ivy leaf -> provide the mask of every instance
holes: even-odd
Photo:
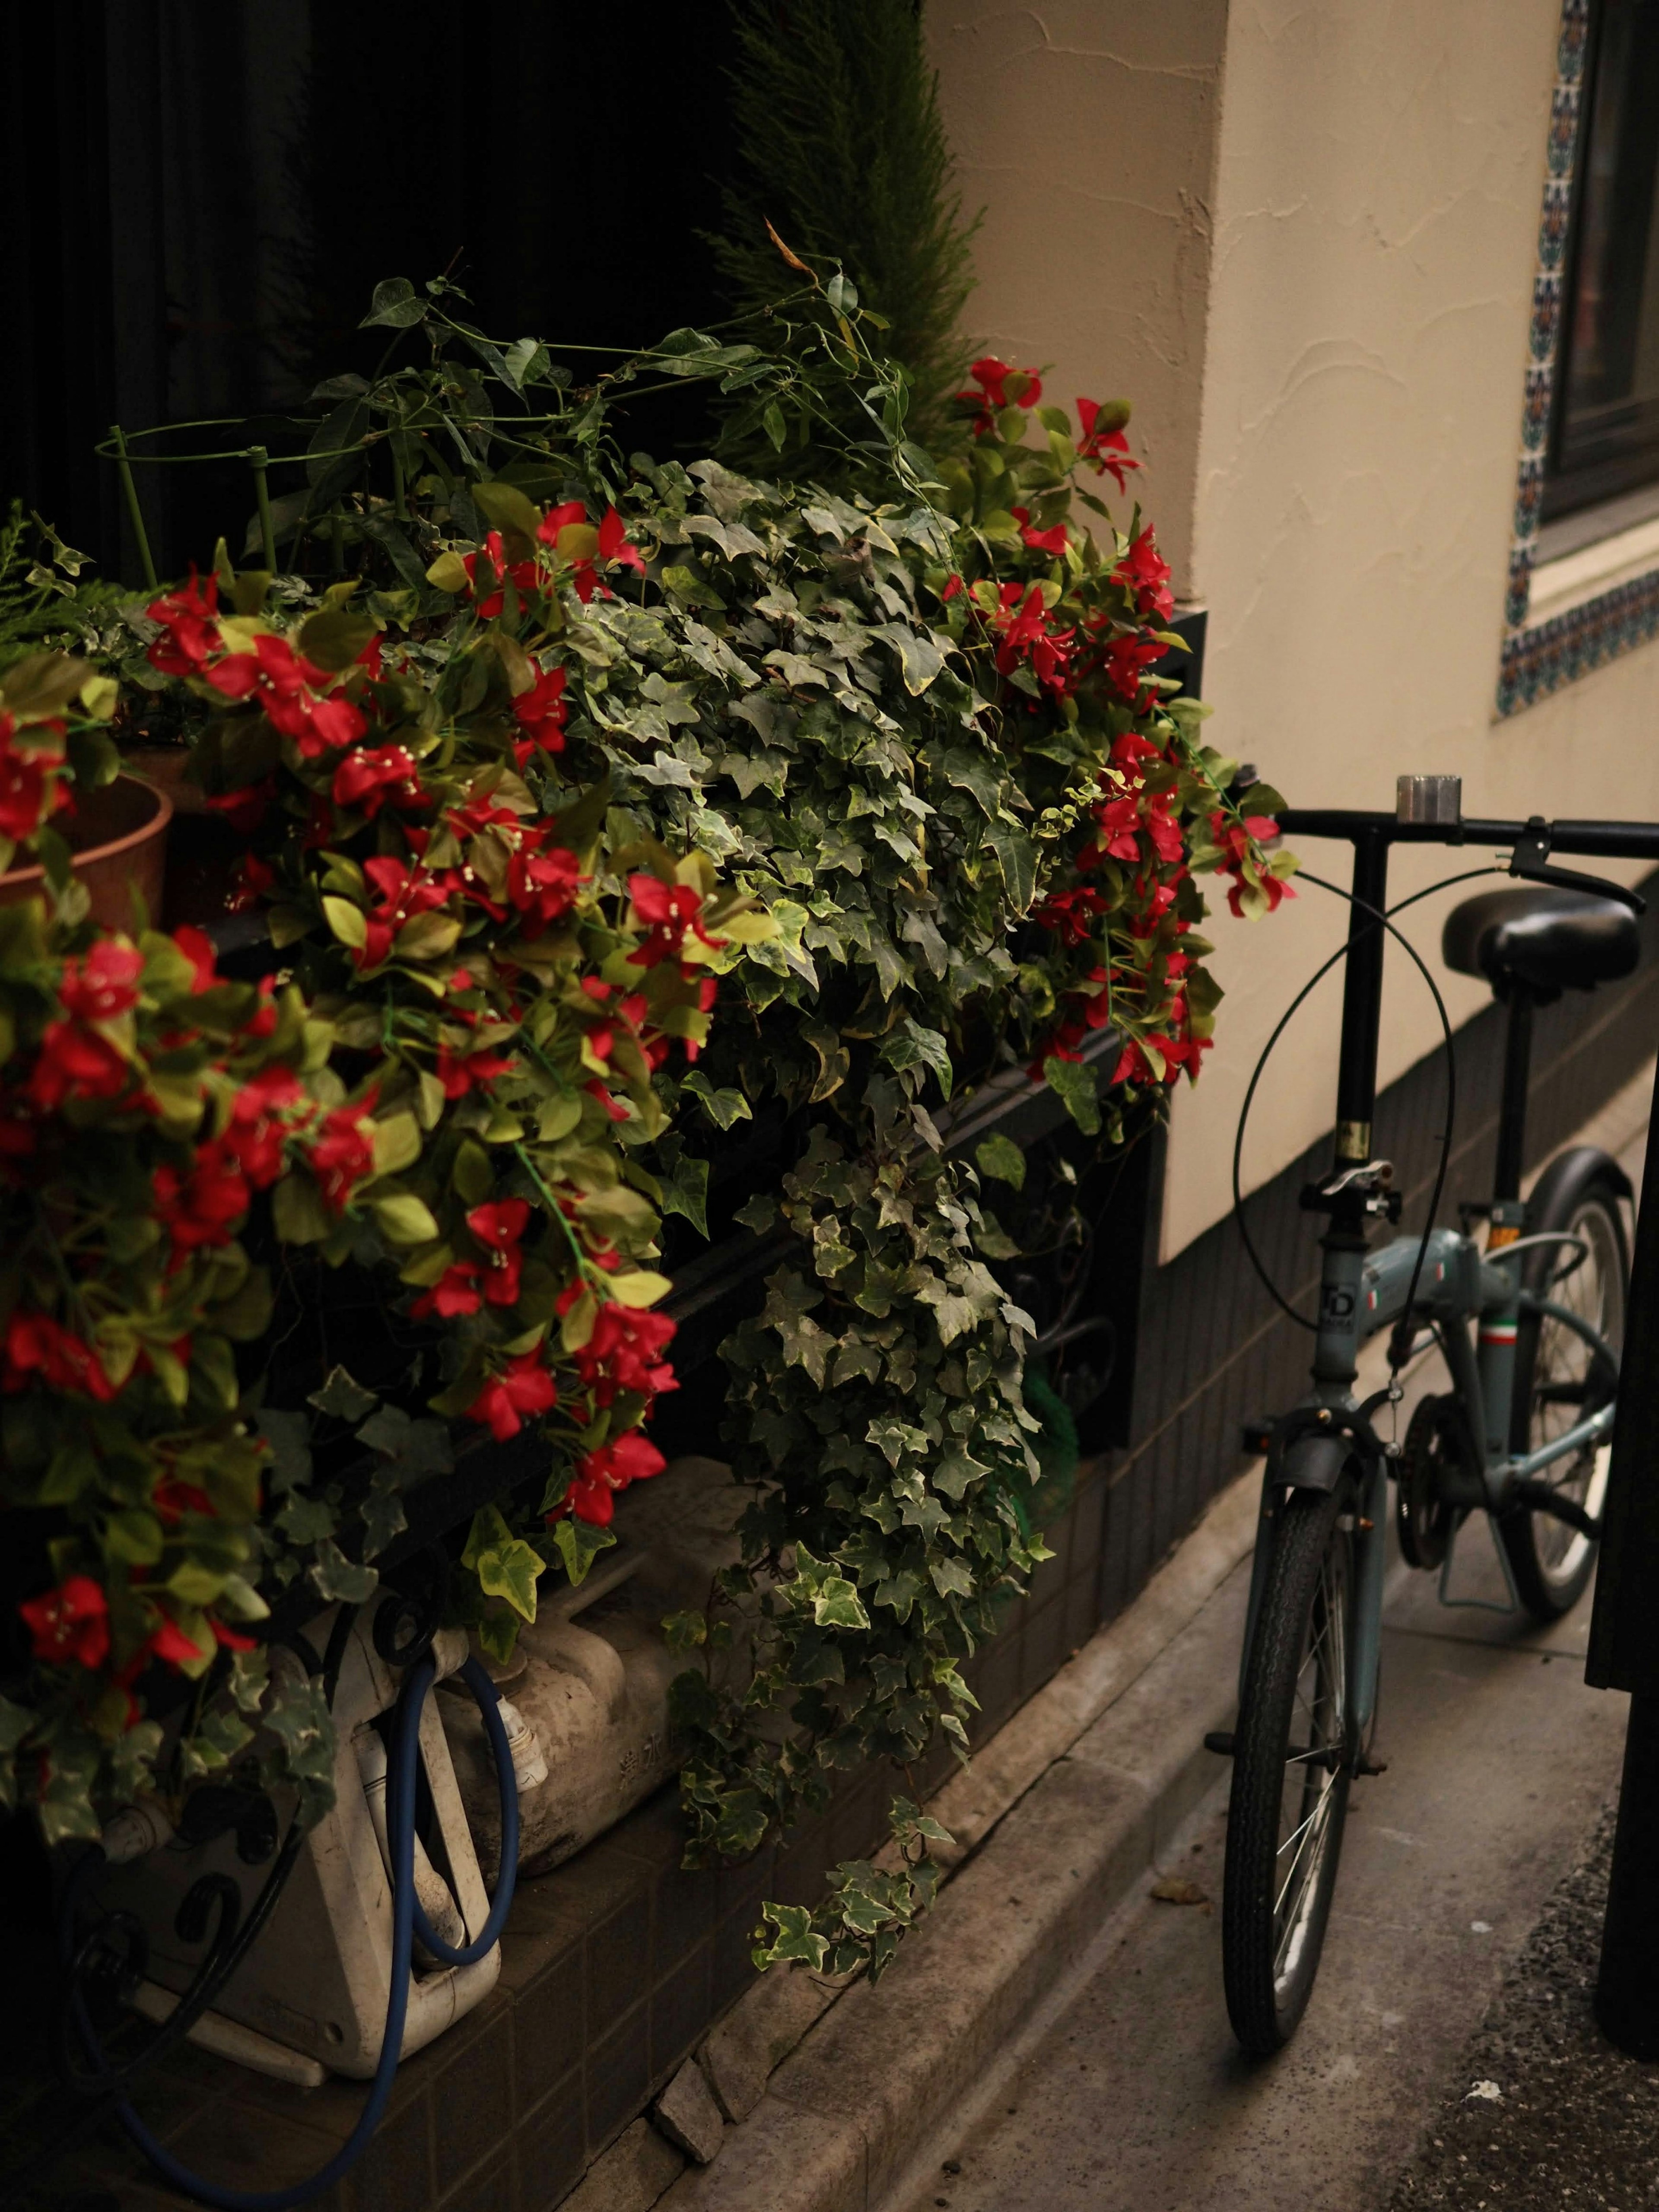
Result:
[[[342,1364],[333,1367],[322,1387],[308,1396],[307,1402],[322,1413],[349,1421],[357,1421],[379,1404],[378,1396],[358,1384]]]
[[[569,1515],[552,1525],[553,1539],[571,1585],[579,1586],[584,1580],[599,1553],[615,1545],[617,1540],[611,1529],[599,1528]]]
[[[955,1079],[945,1037],[907,1016],[899,1032],[885,1040],[882,1048],[882,1060],[898,1072],[918,1066],[926,1066],[937,1076],[945,1097],[949,1099]]]
[[[823,1971],[829,1951],[828,1940],[812,1930],[812,1913],[805,1907],[763,1902],[761,1908],[764,1919],[772,1923],[778,1933],[769,1942],[757,1946],[750,1954],[756,1969],[762,1971],[773,1965],[787,1962],[803,1965],[816,1971]]]
[[[715,1090],[704,1073],[697,1069],[683,1079],[681,1089],[698,1099],[705,1113],[719,1129],[731,1127],[738,1120],[751,1119],[751,1109],[748,1100],[740,1091],[728,1088]]]
[[[1021,830],[1001,820],[992,820],[985,835],[997,858],[1015,915],[1023,915],[1029,911],[1036,893],[1036,851],[1031,842]]]
[[[813,1617],[816,1626],[852,1629],[868,1629],[869,1618],[854,1584],[844,1577],[830,1574],[824,1578],[813,1601]]]
[[[661,1210],[665,1215],[677,1214],[689,1220],[700,1236],[708,1238],[707,1200],[709,1170],[709,1160],[682,1152],[659,1179],[661,1189]]]
[[[1026,1170],[1026,1158],[1024,1151],[1007,1136],[995,1133],[982,1139],[975,1149],[975,1160],[982,1176],[1007,1182],[1017,1190],[1023,1189]]]
[[[357,1429],[357,1439],[392,1463],[399,1482],[413,1482],[426,1475],[453,1472],[453,1455],[447,1425],[435,1419],[415,1419],[400,1407],[381,1404]]]
[[[537,1608],[537,1583],[545,1565],[532,1546],[522,1539],[512,1538],[504,1545],[482,1551],[474,1563],[480,1586],[488,1595],[503,1598],[526,1622],[534,1622]]]
[[[1102,1125],[1100,1105],[1092,1071],[1079,1062],[1062,1060],[1052,1055],[1043,1060],[1043,1077],[1077,1126],[1087,1135],[1097,1135]]]
[[[309,1446],[310,1422],[304,1412],[263,1407],[256,1417],[256,1427],[270,1449],[269,1488],[278,1495],[309,1482],[312,1474],[312,1460]]]
[[[361,1604],[372,1595],[380,1581],[375,1569],[348,1560],[331,1537],[325,1537],[318,1546],[316,1555],[307,1572],[314,1587],[325,1601]]]

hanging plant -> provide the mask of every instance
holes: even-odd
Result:
[[[824,1796],[830,1772],[862,1757],[917,1758],[939,1729],[966,1746],[966,1661],[1044,1550],[1028,1510],[1036,1468],[1021,1377],[1032,1328],[998,1274],[1016,1255],[986,1182],[1018,1171],[994,1139],[970,1162],[943,1146],[942,1111],[1004,1068],[1026,1068],[1101,1142],[1200,1063],[1214,1022],[1195,871],[1222,871],[1238,911],[1269,911],[1292,864],[1264,850],[1274,794],[1243,793],[1158,664],[1175,643],[1167,570],[1137,509],[1120,529],[1090,483],[1129,480],[1125,408],[1044,408],[1037,373],[983,359],[932,453],[909,438],[910,390],[848,278],[806,278],[765,320],[763,347],[690,331],[584,386],[540,343],[500,346],[456,317],[453,287],[383,284],[369,320],[426,344],[427,362],[332,385],[317,450],[351,450],[304,495],[293,525],[364,567],[323,594],[228,571],[164,597],[101,647],[117,669],[179,701],[209,800],[251,841],[243,872],[333,1058],[308,1079],[319,1105],[354,1105],[385,1131],[380,1177],[337,1215],[301,1152],[272,1189],[273,1229],[331,1263],[391,1269],[410,1314],[438,1331],[437,1413],[501,1437],[530,1422],[550,1441],[546,1493],[479,1515],[464,1551],[479,1632],[502,1650],[550,1559],[579,1572],[625,1484],[660,1462],[638,1426],[667,1377],[656,1241],[661,1211],[703,1226],[713,1147],[757,1110],[787,1114],[799,1155],[739,1219],[783,1243],[761,1310],[728,1340],[728,1440],[753,1501],[711,1606],[670,1624],[691,1662],[675,1688],[692,1858],[739,1856]],[[897,1804],[902,1872],[843,1868],[819,1914],[774,1911],[773,1956],[880,1965],[930,1887],[926,1822]],[[688,469],[619,450],[609,423],[629,391],[687,376],[709,380],[727,413],[718,455]],[[700,1661],[739,1632],[756,1656],[746,1689],[720,1692]],[[1085,1042],[1108,1027],[1118,1041],[1103,1103]]]

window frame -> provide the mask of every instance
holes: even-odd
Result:
[[[1651,424],[1633,447],[1569,461],[1564,459],[1574,313],[1583,258],[1583,212],[1609,0],[1589,0],[1576,136],[1571,174],[1567,231],[1561,265],[1560,325],[1552,382],[1549,427],[1545,449],[1540,520],[1545,526],[1584,517],[1595,509],[1650,490],[1659,495],[1659,403],[1650,403]]]

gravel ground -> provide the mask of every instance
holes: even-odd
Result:
[[[1573,1870],[1560,1882],[1451,2078],[1417,2154],[1397,2181],[1389,2212],[1416,2212],[1422,2207],[1455,2208],[1455,2212],[1648,2212],[1659,2203],[1659,2066],[1626,2059],[1603,2039],[1590,2013],[1614,1821],[1612,1807],[1605,1809]]]

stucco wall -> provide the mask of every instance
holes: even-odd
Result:
[[[1144,495],[1189,594],[1211,608],[1206,682],[1214,742],[1256,764],[1296,803],[1390,807],[1398,772],[1461,773],[1469,813],[1659,816],[1659,647],[1647,647],[1516,718],[1495,723],[1493,703],[1559,0],[1186,0],[1152,10],[1109,0],[1048,9],[930,0],[929,30],[969,204],[991,206],[978,251],[977,329],[1020,358],[1058,361],[1057,392],[1121,387],[1137,401],[1131,435],[1148,461]],[[1311,886],[1267,923],[1216,919],[1216,972],[1229,993],[1203,1082],[1175,1102],[1163,1243],[1169,1256],[1226,1212],[1233,1124],[1255,1056],[1286,1002],[1346,927],[1341,905]],[[1252,1123],[1246,1181],[1266,1181],[1331,1124],[1339,984],[1331,978],[1287,1037]],[[1393,953],[1379,1077],[1386,1083],[1431,1048],[1440,1032],[1426,992],[1402,957]],[[1395,896],[1491,856],[1425,850],[1396,856]],[[1480,884],[1424,902],[1413,933],[1432,956],[1444,911]],[[1435,963],[1455,1020],[1485,1003],[1482,989]],[[1311,871],[1346,881],[1346,848],[1305,844]]]
[[[1188,596],[1209,257],[1208,207],[1217,143],[1217,100],[1226,23],[1226,0],[1162,0],[1152,9],[1111,0],[1066,0],[1040,9],[996,0],[931,0],[926,20],[966,208],[987,211],[975,252],[981,286],[969,311],[970,334],[987,349],[1019,364],[1053,363],[1044,396],[1068,407],[1077,395],[1133,399],[1132,439],[1178,592]]]
[[[1234,0],[1228,28],[1196,511],[1194,589],[1212,610],[1206,684],[1218,742],[1252,760],[1298,803],[1389,807],[1400,771],[1459,773],[1468,813],[1659,816],[1659,649],[1647,647],[1509,721],[1493,721],[1493,696],[1559,0]],[[1231,1131],[1251,1064],[1280,1009],[1346,927],[1340,903],[1313,888],[1259,927],[1218,920],[1216,971],[1227,989],[1218,1047],[1200,1086],[1176,1104],[1164,1249],[1175,1251],[1226,1210]],[[1330,1123],[1339,983],[1333,976],[1287,1043],[1246,1154],[1250,1182],[1279,1170]],[[1438,1031],[1427,992],[1394,951],[1379,1074],[1385,1083],[1431,1048]],[[1396,856],[1395,896],[1491,856],[1424,848]],[[1480,884],[1424,902],[1413,935],[1425,954],[1437,949],[1440,916]],[[1455,1019],[1485,1002],[1482,988],[1437,969]],[[1311,870],[1346,881],[1347,848],[1305,844]]]

